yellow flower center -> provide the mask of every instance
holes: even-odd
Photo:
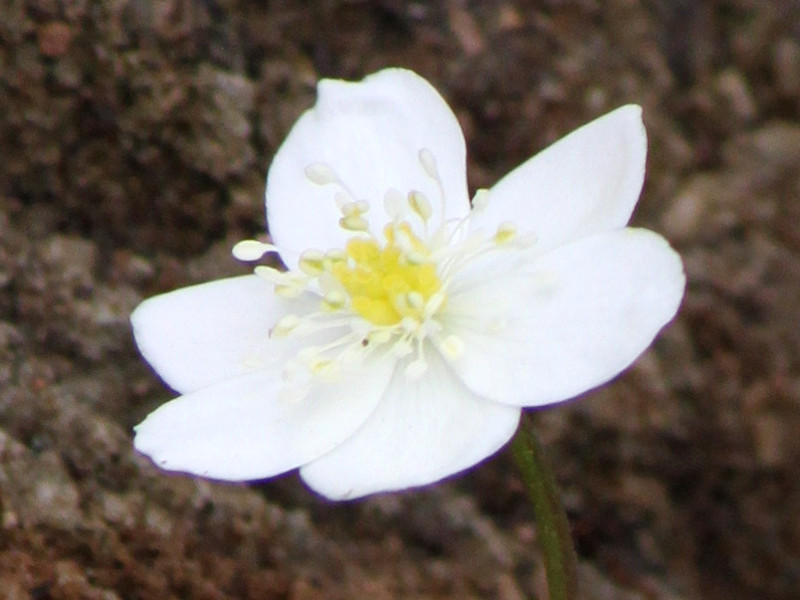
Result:
[[[400,323],[402,319],[407,317],[421,323],[424,319],[432,298],[442,287],[436,268],[429,260],[430,250],[413,232],[407,222],[399,225],[387,225],[383,231],[387,242],[382,248],[373,238],[353,238],[348,241],[345,248],[346,259],[332,265],[331,272],[348,294],[352,310],[369,322],[379,326],[391,326]]]

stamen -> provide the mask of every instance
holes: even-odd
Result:
[[[313,374],[326,377],[332,376],[338,374],[339,370],[339,365],[338,361],[318,357],[309,362],[309,369]]]
[[[528,238],[520,235],[511,223],[501,223],[494,232],[469,232],[470,217],[488,206],[490,191],[478,189],[472,199],[472,210],[463,218],[446,220],[446,198],[436,159],[429,148],[421,148],[418,153],[419,163],[432,184],[424,184],[426,191],[388,189],[383,196],[386,225],[377,236],[370,226],[378,224],[377,214],[366,217],[374,198],[360,199],[345,184],[330,165],[323,162],[309,164],[304,171],[307,179],[318,186],[332,185],[331,195],[341,215],[338,226],[351,233],[344,247],[327,251],[307,250],[300,255],[297,269],[284,272],[265,266],[256,267],[255,273],[274,284],[276,295],[287,298],[301,296],[318,299],[316,311],[301,315],[289,314],[280,319],[270,331],[270,336],[278,338],[308,336],[308,342],[324,340],[321,345],[307,346],[284,366],[292,387],[297,389],[318,377],[326,378],[344,376],[374,352],[386,353],[404,362],[403,373],[411,379],[419,378],[429,367],[425,351],[438,351],[446,361],[455,361],[465,353],[465,340],[449,331],[445,320],[438,318],[447,304],[448,289],[456,274],[475,258],[489,252],[507,252],[509,248],[525,248]],[[256,261],[268,252],[278,252],[275,246],[253,240],[246,240],[234,246],[233,255],[241,260]],[[442,216],[434,225],[430,223],[434,209]],[[431,201],[437,192],[440,203],[437,207]]]
[[[342,309],[346,304],[347,300],[344,294],[336,290],[332,290],[325,294],[322,301],[322,305],[324,309],[333,312]]]
[[[325,269],[325,255],[321,252],[317,250],[307,250],[301,254],[298,264],[301,271],[310,277],[317,277],[323,273]]]
[[[356,214],[354,215],[346,216],[339,219],[339,226],[346,230],[356,232],[367,232],[369,229],[369,224],[367,220],[360,216],[360,214]]]
[[[440,291],[433,294],[428,301],[423,312],[423,318],[427,320],[437,313],[444,303],[446,299],[446,295]]]
[[[348,202],[341,205],[340,209],[344,217],[360,216],[367,212],[369,208],[369,204],[364,200],[358,201]]]
[[[484,188],[479,188],[475,193],[472,199],[472,205],[473,211],[481,211],[487,207],[489,202],[489,190]]]
[[[270,337],[282,338],[286,337],[296,330],[301,321],[299,317],[293,314],[288,314],[281,318],[273,327],[270,332]]]
[[[414,190],[408,193],[408,204],[417,215],[425,222],[429,220],[432,214],[432,209],[431,204],[427,198],[422,192]]]
[[[266,254],[278,251],[277,247],[271,244],[264,243],[257,240],[243,240],[234,245],[232,252],[233,256],[238,260],[246,262],[253,262],[259,260]]]
[[[507,222],[503,222],[498,227],[493,239],[499,245],[507,243],[516,238],[517,234],[517,230],[513,223]]]
[[[304,170],[306,178],[316,185],[320,185],[337,184],[341,182],[332,167],[325,163],[320,162],[307,165]]]
[[[350,204],[356,202],[354,197],[347,189],[343,189],[336,192],[334,196],[334,201],[341,212],[346,204]]]
[[[411,291],[406,294],[406,301],[410,307],[419,312],[425,305],[425,301],[424,296],[420,293],[416,291]]]
[[[419,161],[428,175],[430,177],[435,180],[439,179],[437,164],[435,157],[431,151],[427,148],[422,148],[418,154]]]
[[[331,249],[325,253],[325,260],[327,261],[326,268],[327,268],[329,264],[341,263],[347,260],[347,256],[344,250],[338,249]]]
[[[375,330],[369,333],[367,337],[369,343],[377,345],[381,345],[386,343],[391,340],[392,334],[391,330],[385,329],[380,330]]]
[[[260,277],[276,285],[283,286],[297,286],[305,288],[308,279],[301,273],[290,271],[280,271],[272,267],[260,265],[254,268],[254,273]]]
[[[415,265],[421,265],[430,262],[426,254],[421,251],[412,250],[412,251],[406,253],[405,256],[408,264]]]
[[[449,335],[442,340],[439,346],[445,357],[452,361],[458,358],[463,354],[465,347],[463,340],[459,337],[455,335]]]

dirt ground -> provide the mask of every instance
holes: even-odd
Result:
[[[635,222],[663,233],[684,256],[690,285],[678,319],[634,367],[610,386],[566,405],[538,411],[535,418],[564,489],[588,600],[795,599],[800,588],[800,42],[800,2],[744,0],[335,1],[135,0],[7,0],[0,2],[0,598],[12,600],[289,599],[545,599],[531,512],[507,452],[449,483],[340,505],[316,498],[292,475],[258,485],[223,485],[160,472],[132,451],[132,426],[171,394],[137,356],[127,317],[137,302],[156,293],[246,270],[229,256],[233,242],[264,230],[263,186],[270,159],[296,117],[313,102],[318,77],[359,78],[386,65],[410,67],[429,79],[453,105],[467,136],[471,187],[489,186],[512,167],[578,125],[627,101],[642,104],[650,138],[648,178]]]

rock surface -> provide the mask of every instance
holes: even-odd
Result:
[[[628,101],[643,104],[651,143],[648,180],[635,222],[663,232],[685,256],[690,288],[679,318],[637,365],[609,387],[567,405],[537,412],[536,418],[564,489],[590,599],[796,599],[800,574],[800,195],[800,6],[795,0],[488,2],[462,1],[190,2],[11,0],[0,9],[0,597],[27,600],[450,598],[545,598],[532,517],[509,456],[501,455],[463,477],[428,489],[333,506],[316,498],[291,475],[262,485],[223,485],[162,473],[132,451],[132,426],[170,394],[136,355],[127,316],[140,300],[155,293],[247,270],[230,259],[231,243],[263,229],[263,180],[272,155],[297,116],[312,103],[318,77],[356,78],[390,64],[410,67],[428,78],[450,100],[467,134],[472,188],[488,186],[535,151],[593,117]]]

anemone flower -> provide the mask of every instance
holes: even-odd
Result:
[[[646,139],[639,106],[624,106],[580,128],[512,171],[489,189],[478,190],[470,202],[466,179],[465,140],[453,112],[428,82],[410,71],[388,68],[357,82],[321,80],[316,105],[302,115],[275,156],[267,178],[266,208],[273,245],[247,239],[233,248],[236,258],[252,261],[277,252],[287,269],[257,266],[252,274],[189,287],[146,300],[131,315],[135,338],[144,357],[180,396],[157,409],[136,428],[135,447],[162,468],[222,480],[260,480],[297,468],[308,487],[333,500],[429,484],[468,468],[496,452],[514,435],[522,409],[562,402],[610,380],[632,363],[675,315],[686,285],[681,260],[662,237],[645,229],[626,227],[644,182]]]

